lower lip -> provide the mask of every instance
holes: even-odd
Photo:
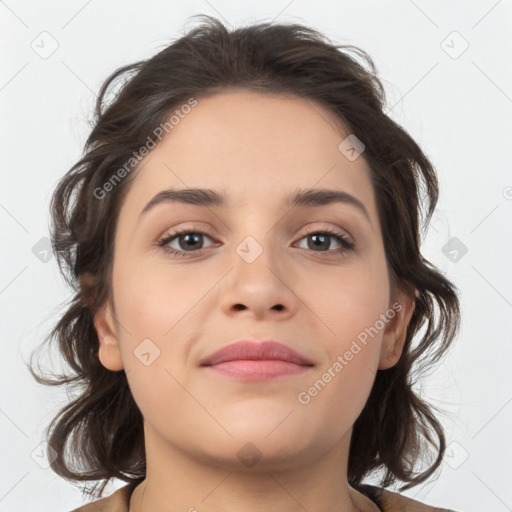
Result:
[[[304,366],[280,360],[235,360],[213,365],[206,367],[214,371],[237,380],[248,381],[263,381],[283,377],[301,374],[312,368],[311,366]]]

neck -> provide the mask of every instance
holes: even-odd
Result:
[[[264,458],[251,468],[240,471],[239,462],[225,463],[220,467],[218,460],[197,459],[175,447],[148,442],[146,453],[147,478],[135,489],[130,502],[130,512],[140,512],[181,510],[189,512],[230,511],[259,512],[263,509],[267,512],[303,512],[307,510],[322,510],[326,512],[362,512],[373,511],[371,502],[349,486],[347,480],[346,465],[340,463],[342,456],[348,449],[342,439],[332,450],[313,460],[303,453],[304,465],[298,461],[288,464],[272,465],[272,460],[263,465]]]

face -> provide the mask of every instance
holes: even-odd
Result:
[[[146,439],[198,459],[243,468],[243,454],[261,456],[261,468],[286,467],[333,450],[346,450],[351,428],[368,398],[377,370],[391,367],[399,360],[413,303],[401,292],[392,296],[376,202],[364,153],[357,158],[338,147],[350,133],[332,113],[315,103],[288,96],[269,96],[243,91],[229,91],[200,100],[146,158],[131,185],[120,212],[116,231],[112,281],[114,310],[107,306],[94,317],[100,341],[99,359],[108,370],[125,370],[135,401],[144,415]],[[238,340],[274,340],[300,353],[309,365],[266,361],[201,366],[215,352]],[[224,204],[192,204],[157,196],[170,189],[210,189],[224,198]],[[287,200],[307,189],[342,192],[353,199],[291,205]]]

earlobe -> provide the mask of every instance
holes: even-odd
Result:
[[[121,354],[120,345],[114,318],[112,314],[110,304],[107,304],[98,311],[94,317],[94,326],[98,336],[99,342],[98,357],[102,365],[106,368],[112,371],[119,371],[123,369],[124,365]]]
[[[404,290],[400,289],[392,308],[395,312],[394,316],[388,323],[385,329],[381,347],[378,369],[387,369],[393,367],[400,359],[406,339],[407,329],[415,308],[416,290],[413,289],[412,293]]]

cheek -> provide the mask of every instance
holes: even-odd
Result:
[[[323,348],[324,358],[316,373],[297,397],[297,402],[308,411],[309,415],[318,419],[319,423],[325,426],[325,431],[333,443],[354,423],[364,407],[375,379],[383,336],[386,324],[382,319],[388,310],[389,290],[385,265],[375,265],[375,267],[367,266],[359,271],[347,272],[338,279],[323,279],[323,289],[317,293],[310,294],[308,305],[318,316],[321,320],[314,330],[318,338],[316,342]]]
[[[201,300],[213,286],[218,278],[209,280],[202,272],[187,272],[154,266],[140,266],[133,271],[125,272],[120,268],[114,276],[114,282],[116,309],[120,323],[121,351],[126,373],[136,402],[146,408],[150,418],[152,406],[157,410],[162,407],[156,405],[164,392],[177,406],[183,390],[177,382],[186,383],[191,363],[190,350],[201,336],[201,329],[208,314]]]
[[[114,278],[114,288],[116,292],[116,308],[121,325],[120,334],[122,356],[128,381],[133,397],[145,419],[154,426],[157,422],[162,425],[179,425],[189,429],[189,417],[176,417],[175,411],[188,399],[181,384],[186,382],[189,360],[188,344],[197,339],[196,333],[192,331],[191,325],[202,325],[193,315],[198,302],[208,289],[207,282],[197,272],[190,275],[180,272],[171,273],[169,269],[144,267],[139,267],[127,272],[118,271]]]
[[[187,271],[176,266],[156,265],[151,266],[147,265],[134,266],[132,270],[124,272],[120,268],[113,285],[116,292],[116,308],[120,317],[125,319],[127,331],[133,331],[138,336],[149,337],[153,336],[159,339],[168,338],[173,330],[180,328],[180,319],[187,317],[194,307],[211,287],[215,280],[210,281],[199,271]]]
[[[346,365],[338,366],[334,365],[319,371],[308,387],[304,389],[298,397],[298,408],[303,412],[304,418],[315,418],[315,429],[321,430],[322,442],[333,446],[353,425],[361,413],[366,403],[374,381],[374,376],[362,359],[356,356],[353,360]]]
[[[381,319],[389,308],[389,283],[385,261],[375,258],[375,260],[340,269],[334,272],[308,276],[304,282],[304,289],[300,296],[307,297],[307,304],[322,322],[323,327],[318,331],[325,340],[329,340],[328,347],[330,352],[348,349],[352,340],[358,339],[362,342],[371,338],[382,338],[384,325]]]

